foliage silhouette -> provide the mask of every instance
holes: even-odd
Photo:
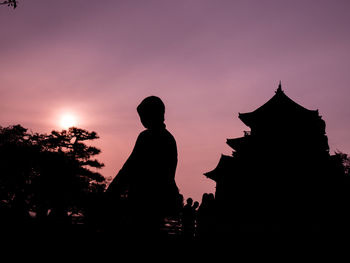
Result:
[[[10,0],[6,1],[0,2],[0,5],[5,5],[13,7],[15,9],[17,6],[17,0]]]
[[[105,178],[100,174],[91,170],[91,168],[100,169],[104,165],[92,157],[100,153],[99,149],[86,145],[86,141],[94,140],[98,138],[96,133],[73,127],[68,130],[58,131],[53,131],[49,134],[30,133],[20,125],[0,128],[0,163],[2,170],[0,175],[1,205],[9,211],[16,211],[17,216],[22,213],[22,217],[15,216],[18,221],[24,221],[28,213],[35,213],[37,220],[44,222],[51,218],[54,222],[66,221],[74,214],[86,212],[89,196],[105,190]],[[17,211],[21,207],[22,211]]]
[[[338,151],[335,152],[335,154],[334,158],[338,160],[337,161],[340,165],[341,163],[341,173],[343,173],[346,177],[350,176],[350,157],[349,155],[342,152],[338,150]]]

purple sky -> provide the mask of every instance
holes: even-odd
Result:
[[[77,126],[98,132],[101,138],[97,143],[103,153],[98,157],[107,166],[100,171],[107,177],[114,177],[131,151],[138,133],[143,129],[136,112],[136,106],[145,96],[156,95],[162,98],[166,105],[166,124],[177,140],[179,156],[176,180],[182,194],[199,201],[203,192],[215,192],[215,184],[202,174],[215,168],[221,154],[231,154],[231,149],[225,143],[227,138],[241,137],[247,128],[238,118],[238,112],[248,112],[257,108],[273,96],[279,81],[282,80],[282,88],[289,97],[309,109],[318,109],[326,122],[328,139],[332,153],[337,149],[350,154],[350,109],[349,105],[350,93],[350,0],[255,1],[217,0],[123,0],[72,0],[20,0],[16,10],[0,5],[0,125],[5,126],[18,123],[37,132],[49,132],[53,129],[59,129],[59,118],[62,113],[68,111],[76,114],[78,121]]]

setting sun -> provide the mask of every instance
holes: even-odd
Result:
[[[65,114],[61,116],[60,122],[60,126],[65,129],[68,129],[69,128],[77,125],[76,117],[74,115],[70,114]]]

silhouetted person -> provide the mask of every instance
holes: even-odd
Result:
[[[172,135],[166,128],[164,121],[165,106],[159,97],[151,96],[144,99],[137,108],[141,122],[146,129],[139,134],[133,150],[131,154],[111,184],[107,192],[111,193],[127,191],[127,198],[129,214],[134,222],[134,226],[140,226],[140,231],[145,230],[157,231],[163,218],[176,212],[177,207],[180,201],[180,196],[175,181],[175,174],[177,163],[177,148],[175,139]]]
[[[215,207],[215,199],[213,194],[204,193],[202,197],[202,200],[197,213],[197,234],[199,239],[210,238],[214,234],[215,230],[215,212],[216,214]]]
[[[197,224],[198,212],[199,202],[197,201],[196,200],[193,204],[192,208],[194,220],[193,219],[194,229],[194,235],[196,238],[197,232]]]
[[[197,210],[199,206],[199,202],[197,201],[196,200],[193,204],[192,208],[194,212],[196,218],[197,214]]]
[[[196,207],[193,203],[193,199],[192,198],[188,198],[186,201],[186,205],[183,207],[182,214],[182,226],[183,234],[186,239],[191,239],[194,237],[195,229],[196,211],[197,205],[198,207],[198,202],[196,202]]]

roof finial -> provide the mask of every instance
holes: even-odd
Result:
[[[283,92],[282,89],[282,87],[281,80],[279,81],[278,90],[277,88],[276,93],[279,92]]]

